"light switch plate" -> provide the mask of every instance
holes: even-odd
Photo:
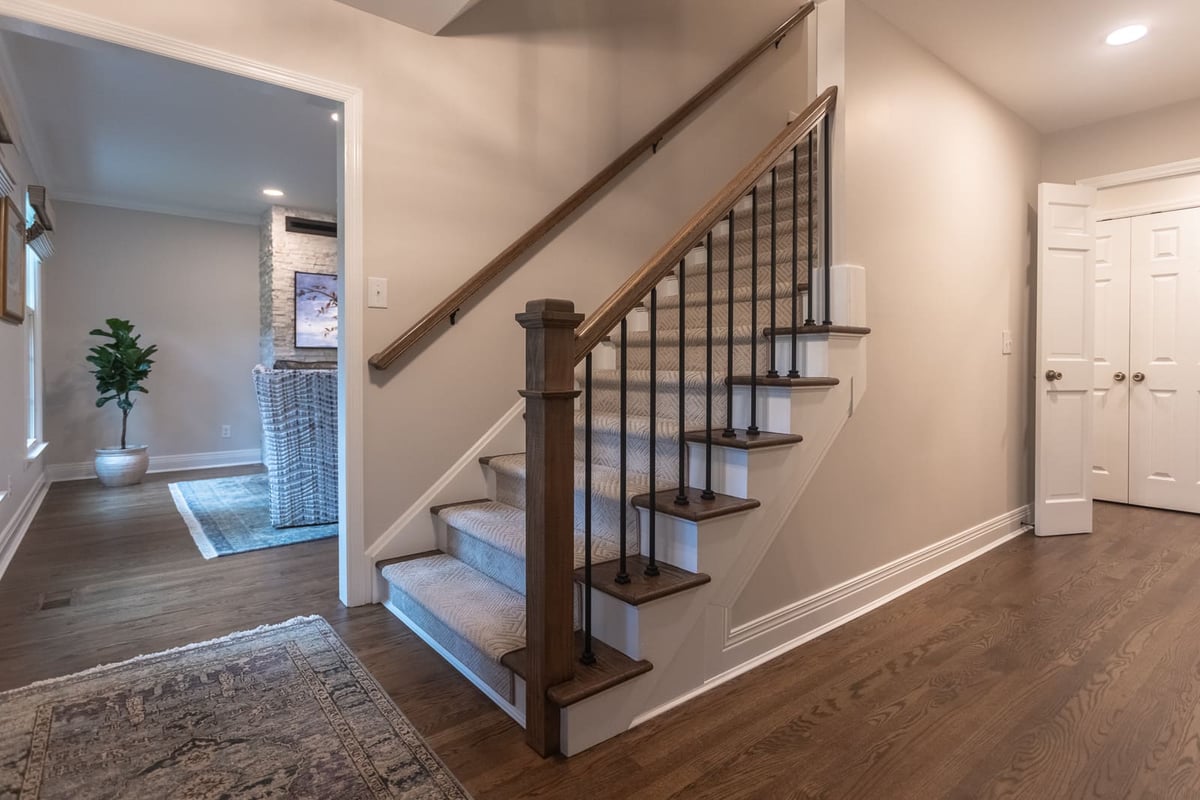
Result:
[[[1011,332],[1007,330],[1002,330],[1002,355],[1011,355],[1013,351],[1013,341]]]
[[[368,308],[388,308],[388,282],[386,278],[372,277],[368,277]]]

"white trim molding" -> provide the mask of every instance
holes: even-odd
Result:
[[[45,0],[0,0],[0,14],[21,21],[72,33],[310,94],[342,103],[342,157],[339,163],[339,239],[342,263],[340,269],[344,296],[357,299],[342,309],[339,333],[339,598],[346,606],[371,603],[374,588],[373,565],[366,554],[364,475],[365,470],[364,399],[368,377],[365,350],[363,317],[365,310],[363,141],[364,137],[364,101],[362,88],[288,69],[59,6]]]
[[[253,465],[262,463],[262,454],[259,448],[252,449],[155,456],[151,455],[150,460],[149,473],[158,473],[226,467]],[[93,461],[47,465],[45,472],[47,480],[52,483],[96,478]]]
[[[1200,158],[1196,158],[1143,168],[1087,178],[1078,180],[1077,184],[1101,189],[1127,185],[1131,184],[1200,173]]]
[[[40,474],[22,504],[8,524],[0,534],[0,578],[4,574],[42,504],[50,485],[44,474]]]

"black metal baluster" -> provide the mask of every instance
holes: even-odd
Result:
[[[591,595],[592,579],[592,376],[592,353],[585,357],[585,441],[584,445],[585,479],[584,514],[585,575],[584,586],[584,647],[580,661],[586,665],[594,664],[596,660],[592,645],[592,599]]]
[[[830,142],[831,119],[827,112],[822,121],[821,147],[822,153],[821,181],[823,190],[823,201],[821,211],[823,232],[822,253],[824,268],[824,325],[832,325],[831,314],[831,242],[832,238],[831,225],[831,186],[830,175],[831,171]]]
[[[650,425],[649,486],[650,506],[648,514],[648,562],[643,574],[651,577],[659,575],[659,569],[656,562],[656,516],[657,482],[656,474],[657,428],[657,287],[651,290],[650,303],[650,394],[649,407]]]
[[[815,129],[808,133],[808,253],[807,276],[808,292],[806,325],[815,325],[814,306],[815,283],[814,278],[816,272],[815,259],[815,207],[814,145],[815,137]]]
[[[734,279],[734,266],[735,256],[734,252],[735,238],[734,232],[736,221],[735,209],[731,209],[728,216],[729,234],[727,248],[727,329],[726,418],[726,424],[722,436],[728,438],[736,437],[736,432],[733,425],[733,388],[732,379],[734,367],[734,296],[735,292]]]
[[[772,333],[769,368],[767,373],[768,377],[774,378],[780,376],[776,367],[776,354],[774,344],[774,330],[776,326],[776,319],[777,249],[777,167],[772,167],[771,174],[771,234],[770,307],[769,314]]]
[[[759,331],[758,326],[757,292],[758,288],[758,188],[757,183],[752,189],[751,195],[752,201],[751,240],[752,282],[751,313],[751,366],[750,419],[746,434],[755,435],[759,433],[757,422],[757,372],[758,362],[757,355]]]
[[[629,503],[627,495],[627,372],[627,318],[623,318],[620,327],[621,344],[620,353],[621,362],[620,369],[620,396],[619,407],[620,411],[619,482],[620,514],[619,569],[614,581],[619,584],[627,584],[631,581],[627,569],[627,515]]]
[[[712,490],[712,397],[713,383],[712,379],[713,361],[713,263],[712,232],[708,232],[706,242],[706,380],[705,453],[705,487],[701,495],[702,499],[709,500],[715,499],[715,494]]]
[[[685,341],[686,319],[686,257],[680,261],[678,276],[678,292],[679,300],[678,323],[678,441],[678,488],[674,504],[679,505],[688,505],[686,470],[686,446],[685,435],[686,429],[685,406]]]
[[[799,324],[798,307],[798,238],[799,234],[798,193],[798,162],[799,150],[797,144],[792,151],[792,202],[793,206],[792,225],[791,284],[791,344],[789,378],[796,378],[800,376],[797,367],[797,347],[798,335],[797,328]]]

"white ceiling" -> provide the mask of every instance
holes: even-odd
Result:
[[[247,79],[85,38],[23,26],[20,31],[0,30],[0,71],[21,135],[23,149],[49,190],[50,198],[251,223],[273,203],[333,213],[337,197],[337,125],[330,116],[339,104]],[[284,190],[287,196],[272,201],[260,193],[267,185]]]
[[[892,0],[862,0],[866,4],[963,75],[1045,133],[1075,127],[1200,96],[1200,0]],[[1125,47],[1109,47],[1103,40],[1112,30],[1135,22],[1149,25],[1149,36]]]
[[[337,0],[345,4],[404,25],[426,33],[436,34],[442,30],[452,21],[481,0]]]

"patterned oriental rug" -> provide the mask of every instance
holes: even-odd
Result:
[[[38,683],[0,694],[0,797],[28,800],[168,800],[215,800],[219,798],[297,798],[317,800],[464,798],[470,797],[327,623],[319,617],[306,617]]]
[[[276,529],[270,521],[268,477],[265,472],[247,475],[168,484],[177,509],[183,517],[200,552],[207,559],[237,553],[338,536],[337,523]]]

